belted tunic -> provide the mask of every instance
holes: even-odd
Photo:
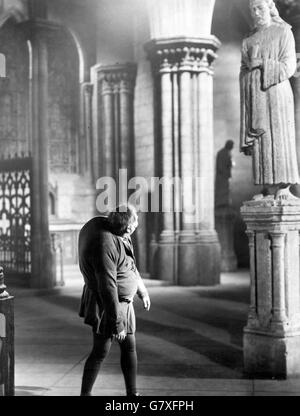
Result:
[[[133,299],[136,294],[142,298],[146,293],[139,273],[136,267],[131,237],[123,238],[113,234],[109,229],[107,217],[95,217],[86,223],[79,233],[78,251],[79,255],[79,267],[84,279],[84,284],[80,307],[79,316],[84,318],[84,322],[92,327],[94,332],[108,337],[119,333],[124,330],[128,333],[134,333],[136,328]]]

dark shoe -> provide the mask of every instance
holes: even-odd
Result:
[[[143,396],[138,392],[134,393],[128,393],[127,396]]]

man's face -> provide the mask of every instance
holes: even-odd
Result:
[[[128,229],[127,230],[129,235],[133,234],[133,233],[136,229],[138,226],[138,215],[135,213],[132,219],[132,222],[128,225]]]
[[[268,26],[271,22],[271,18],[270,9],[267,3],[267,1],[263,0],[250,0],[250,7],[251,15],[254,21],[255,26]]]

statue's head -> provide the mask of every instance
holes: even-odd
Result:
[[[279,15],[279,13],[275,3],[273,0],[249,0],[250,11],[254,22],[254,27],[260,27],[269,26],[273,21],[278,22],[283,22]]]

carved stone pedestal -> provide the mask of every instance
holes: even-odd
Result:
[[[216,230],[218,234],[221,247],[221,272],[232,272],[237,270],[237,260],[236,255],[234,251],[234,223],[236,215],[232,208],[228,207],[218,208],[215,211],[215,224]]]
[[[248,374],[284,378],[300,375],[300,278],[299,268],[300,246],[299,242],[300,222],[300,200],[280,202],[265,198],[263,200],[245,202],[240,212],[247,226],[247,233],[249,238],[250,258],[251,290],[251,302],[247,325],[244,329],[244,362],[245,370]]]

